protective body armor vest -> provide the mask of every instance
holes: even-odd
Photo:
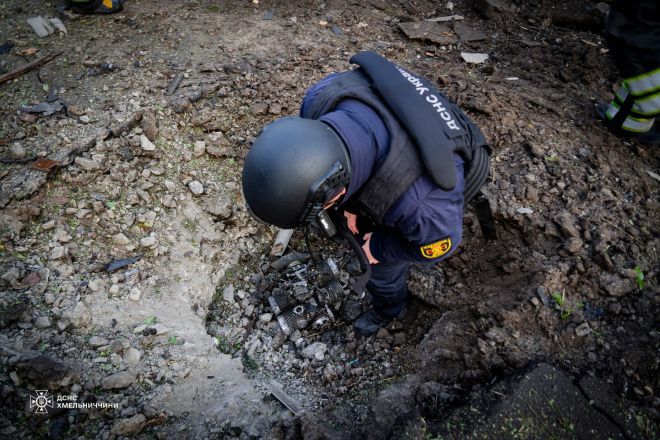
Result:
[[[370,106],[379,114],[389,132],[391,139],[389,151],[377,169],[352,199],[360,214],[367,216],[377,223],[381,223],[384,215],[417,178],[428,172],[429,165],[428,161],[424,161],[417,146],[407,131],[376,91],[372,79],[368,77],[363,68],[358,68],[354,70],[338,74],[333,81],[321,90],[316,98],[310,105],[310,117],[314,120],[334,110],[340,101],[347,98],[356,99]],[[433,90],[438,106],[451,111],[457,130],[449,129],[457,133],[448,133],[446,139],[441,139],[437,148],[443,148],[449,156],[449,163],[443,162],[444,167],[451,166],[455,174],[455,167],[452,152],[460,154],[465,163],[465,205],[476,195],[487,178],[489,165],[489,148],[482,133],[459,108],[438,92]],[[416,110],[433,112],[434,107],[428,106]],[[438,185],[448,190],[454,188],[451,183]]]

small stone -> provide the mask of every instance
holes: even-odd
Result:
[[[95,348],[107,345],[108,341],[104,338],[97,336],[91,336],[88,342],[90,346]]]
[[[193,194],[195,195],[199,195],[203,194],[204,190],[204,189],[203,185],[198,181],[194,180],[188,183],[188,187]]]
[[[56,246],[51,252],[51,260],[58,260],[66,257],[67,253],[68,253],[66,248],[62,246]]]
[[[113,389],[118,389],[125,388],[132,384],[136,380],[136,376],[132,373],[128,371],[122,371],[111,375],[103,379],[101,383],[101,387],[106,390]]]
[[[218,147],[227,147],[231,144],[226,138],[222,132],[218,131],[207,134],[208,144]],[[208,147],[207,150],[208,153]]]
[[[223,297],[224,301],[230,304],[236,303],[235,302],[234,296],[235,290],[233,284],[228,284],[223,290]]]
[[[47,328],[51,326],[51,323],[49,318],[45,316],[44,316],[37,318],[34,323],[34,326],[39,329],[42,329]]]
[[[17,373],[14,371],[13,371],[9,374],[10,378],[16,387],[20,386],[21,382],[19,377]]]
[[[64,313],[63,317],[68,319],[73,327],[78,328],[85,327],[91,323],[91,313],[88,307],[80,300],[73,309],[69,311]]]
[[[575,331],[576,335],[580,337],[584,337],[590,334],[591,333],[591,329],[586,321],[574,329],[576,330]]]
[[[272,319],[272,314],[270,313],[265,313],[260,315],[259,315],[258,319],[262,324],[266,324],[270,322]]]
[[[580,238],[574,237],[572,237],[565,242],[564,247],[569,253],[574,254],[578,253],[583,247],[583,242]]]
[[[269,106],[269,113],[274,115],[278,115],[281,114],[282,110],[282,106],[281,105],[277,103],[274,103]]]
[[[66,243],[70,241],[71,241],[72,237],[63,229],[59,228],[55,232],[53,236],[53,239],[61,243]]]
[[[180,98],[174,100],[169,103],[170,108],[176,113],[182,113],[186,111],[191,105],[191,101],[187,98]]]
[[[145,405],[142,409],[142,413],[149,419],[153,419],[159,415],[159,410],[154,407],[149,405]]]
[[[530,300],[533,306],[538,307],[540,306],[540,302],[536,297],[532,297]]]
[[[111,353],[115,354],[119,354],[120,353],[124,350],[124,346],[122,342],[115,340],[108,345],[108,349]],[[112,322],[111,320],[111,324],[112,326]]]
[[[328,382],[332,382],[338,379],[338,375],[334,368],[331,365],[327,365],[324,370],[323,372],[323,376],[324,380]]]
[[[134,366],[138,364],[140,360],[142,355],[140,351],[132,347],[129,347],[125,352],[123,356],[123,362],[130,366]]]
[[[467,25],[463,24],[459,22],[453,24],[454,32],[458,35],[459,39],[465,42],[472,42],[485,40],[487,38],[486,34],[479,30]]]
[[[621,304],[617,301],[613,302],[611,302],[608,306],[608,307],[607,311],[614,315],[618,315],[622,312],[622,308]]]
[[[143,151],[148,152],[152,152],[156,150],[156,148],[154,144],[150,141],[146,135],[142,134],[141,136],[140,134],[140,144]]]
[[[117,244],[123,246],[130,244],[130,240],[122,233],[117,233],[117,234],[113,236],[113,241]]]
[[[168,192],[174,192],[176,189],[176,184],[173,182],[169,180],[165,180],[163,183],[165,187]]]
[[[404,345],[406,341],[406,333],[404,332],[398,332],[394,334],[394,336],[393,345],[398,346]]]
[[[211,156],[221,158],[234,156],[233,149],[226,147],[220,147],[213,145],[206,145],[206,152]]]
[[[91,210],[87,209],[78,209],[75,214],[76,218],[81,219],[83,219],[88,216],[91,212]]]
[[[176,208],[177,206],[177,204],[174,199],[173,196],[168,194],[169,195],[165,195],[162,199],[162,204],[167,207],[172,208]]]
[[[327,349],[327,345],[321,342],[315,342],[304,348],[301,353],[304,358],[311,359],[315,359],[322,360]]]
[[[578,229],[576,226],[576,220],[569,212],[565,211],[557,215],[557,222],[559,226],[563,233],[569,237],[577,238],[580,234]]]
[[[142,293],[140,289],[136,287],[133,287],[130,291],[129,295],[129,299],[136,302],[140,300],[141,296]]]
[[[96,292],[100,291],[102,287],[103,283],[101,279],[97,278],[96,278],[89,280],[88,286],[91,291]]]
[[[244,311],[244,315],[250,317],[248,316],[252,316],[255,307],[251,304],[249,304],[245,307]]]
[[[205,153],[206,149],[206,143],[203,141],[196,141],[194,144],[193,156],[195,157],[199,157],[203,155]]]
[[[84,114],[84,110],[82,107],[75,105],[68,105],[66,109],[68,114],[71,116],[81,116]]]
[[[133,330],[134,335],[135,334],[139,334],[143,332],[147,327],[147,326],[143,324],[138,326]]]
[[[214,197],[207,203],[206,211],[212,215],[224,220],[230,218],[233,212],[233,204],[231,198],[224,192],[221,191],[214,195]]]
[[[155,141],[158,134],[158,130],[155,113],[151,110],[145,110],[142,115],[141,123],[141,127],[145,136],[151,141]]]
[[[600,274],[600,282],[601,286],[610,296],[617,297],[621,297],[626,295],[634,290],[635,286],[634,281],[630,279],[626,279],[619,277],[621,276],[605,273]]]
[[[538,189],[533,186],[530,185],[526,187],[525,192],[525,199],[528,201],[533,202],[537,202],[539,199],[539,193]]]
[[[140,239],[139,243],[142,248],[151,248],[156,246],[157,245],[157,241],[155,237],[153,236],[150,236]]]
[[[273,337],[272,342],[272,349],[275,350],[279,349],[282,345],[286,342],[287,336],[284,332],[280,331]]]
[[[266,114],[266,113],[268,109],[268,104],[261,102],[259,103],[251,104],[250,109],[253,114],[258,115]]]
[[[80,168],[86,171],[90,171],[98,169],[102,166],[101,165],[100,163],[94,160],[81,157],[76,157],[74,163]]]
[[[421,21],[413,21],[398,23],[399,28],[409,39],[427,41],[440,45],[454,44],[457,40],[457,39],[449,27],[445,24],[425,20]]]
[[[386,339],[391,336],[387,329],[383,327],[379,329],[376,335],[376,338],[379,339]]]
[[[19,159],[23,159],[26,155],[26,151],[20,143],[15,143],[10,146],[10,154],[12,158]]]
[[[53,221],[49,221],[43,224],[42,225],[42,229],[45,231],[51,230],[55,228],[55,222]]]
[[[489,57],[489,55],[485,53],[475,53],[461,52],[460,54],[464,61],[469,64],[480,64],[485,62]]]
[[[86,115],[83,115],[79,117],[79,121],[84,124],[89,124],[91,121],[90,117]]]
[[[130,436],[139,433],[143,429],[146,424],[146,417],[141,414],[137,414],[129,418],[115,420],[110,430],[110,434],[116,436]]]

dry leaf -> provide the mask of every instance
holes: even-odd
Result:
[[[27,57],[28,56],[34,55],[38,50],[37,48],[31,47],[17,52],[18,55]]]
[[[42,158],[39,158],[32,163],[32,168],[42,171],[48,172],[49,171],[54,167],[60,164],[59,162],[54,160]]]

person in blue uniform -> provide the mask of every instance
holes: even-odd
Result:
[[[335,208],[341,211],[351,232],[363,240],[363,249],[371,265],[371,278],[367,285],[374,306],[354,323],[354,328],[359,334],[370,335],[393,320],[404,316],[408,297],[406,278],[411,263],[436,263],[452,255],[461,243],[465,186],[464,159],[457,151],[450,154],[456,177],[451,189],[442,189],[426,171],[411,175],[398,163],[385,165],[389,156],[401,149],[401,139],[408,139],[408,135],[387,112],[386,106],[381,107],[373,100],[380,99],[375,93],[371,95],[372,102],[355,91],[343,97],[342,74],[331,74],[310,88],[303,99],[299,117],[282,118],[268,125],[254,143],[245,161],[243,173],[243,192],[249,209],[258,219],[285,228],[294,227],[318,214],[308,212],[315,205],[309,201],[321,192],[315,200],[323,210]],[[382,215],[367,220],[369,210],[363,210],[364,200],[372,200],[376,191],[368,185],[385,166],[392,169],[385,174],[402,173],[393,180],[382,179],[385,194],[393,190],[395,195],[380,208]],[[337,89],[340,96],[335,105],[323,112],[318,110],[328,98],[328,89]],[[477,128],[470,124],[471,140],[485,147],[485,140]],[[398,188],[398,177],[410,183]],[[460,119],[472,124],[462,112]],[[461,112],[454,106],[454,113]]]
[[[379,315],[387,317],[400,317],[405,308],[407,296],[406,275],[412,262],[438,262],[451,255],[461,242],[463,215],[463,159],[455,152],[453,156],[459,178],[453,190],[446,191],[435,185],[427,175],[420,176],[395,203],[386,214],[382,223],[376,226],[372,232],[360,231],[357,225],[357,216],[348,206],[344,211],[351,232],[362,235],[365,241],[363,248],[372,266],[372,276],[368,286],[373,302],[374,309]],[[334,110],[318,119],[336,131],[345,142],[351,161],[350,178],[340,209],[359,190],[388,151],[390,136],[382,119],[372,108],[356,99],[343,99]],[[301,118],[310,118],[309,110],[314,100],[325,87],[331,84],[337,74],[331,74],[309,89],[303,100],[300,112]],[[428,255],[422,253],[419,248],[439,242],[444,243],[442,248]]]
[[[623,81],[614,98],[609,104],[603,103],[599,104],[597,110],[607,127],[617,135],[633,139],[648,145],[660,145],[660,130],[655,122],[660,113],[660,0],[639,0],[635,1],[617,0],[613,4],[607,19],[606,28],[607,43]]]
[[[123,0],[67,0],[67,6],[76,13],[87,14],[111,14],[123,11]]]

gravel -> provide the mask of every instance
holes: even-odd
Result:
[[[189,190],[195,195],[201,195],[204,193],[204,189],[203,185],[198,181],[194,180],[190,182],[189,181],[188,186]]]
[[[113,389],[120,389],[125,388],[129,386],[135,382],[136,378],[135,374],[131,372],[127,371],[121,371],[113,374],[104,378],[101,382],[101,387],[106,390]]]

